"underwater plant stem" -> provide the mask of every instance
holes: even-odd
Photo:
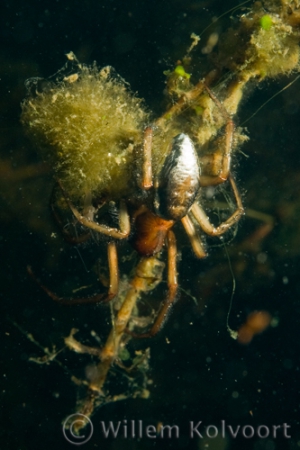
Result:
[[[124,335],[130,339],[129,335],[125,331],[131,318],[134,309],[138,300],[143,292],[147,292],[155,288],[157,283],[161,281],[162,270],[164,265],[157,257],[153,257],[141,258],[136,268],[134,277],[130,283],[130,287],[126,295],[122,305],[116,316],[111,330],[105,344],[100,352],[100,361],[97,366],[97,376],[89,383],[87,395],[81,404],[77,412],[90,417],[94,410],[96,401],[99,404],[99,396],[104,395],[104,385],[110,370],[113,364],[118,357],[120,349],[123,344],[123,339]],[[78,423],[77,434],[80,430],[82,426]]]

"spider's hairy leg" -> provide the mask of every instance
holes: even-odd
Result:
[[[219,149],[214,155],[210,155],[206,156],[207,161],[211,158],[210,165],[214,165],[216,159],[221,158],[221,162],[217,175],[202,175],[200,179],[200,185],[204,187],[207,186],[211,186],[220,184],[224,182],[228,179],[230,173],[231,161],[232,150],[233,144],[233,139],[235,126],[233,121],[226,109],[207,85],[206,84],[205,88],[213,102],[215,103],[221,114],[226,122],[225,131],[225,141],[224,150]]]
[[[74,236],[66,227],[58,211],[57,212],[56,201],[56,192],[58,187],[59,189],[59,184],[60,183],[56,182],[52,190],[52,192],[50,198],[50,205],[51,211],[55,221],[59,228],[66,242],[67,242],[74,245],[80,244],[86,242],[91,236],[90,232],[89,230],[83,234],[77,235]]]
[[[215,228],[210,222],[210,221],[202,207],[196,202],[191,207],[190,211],[205,233],[212,236],[219,236],[226,232],[227,230],[240,220],[241,216],[244,215],[244,208],[242,204],[241,198],[235,182],[231,174],[228,178],[232,188],[237,205],[236,209],[230,217]]]
[[[146,128],[144,132],[143,155],[143,161],[142,180],[141,187],[146,190],[150,189],[153,185],[152,172],[152,148],[153,132],[153,128],[150,126],[146,127]]]
[[[73,204],[67,195],[67,194],[59,180],[58,181],[59,185],[70,208],[77,220],[84,226],[101,234],[117,239],[125,239],[129,236],[130,230],[130,221],[128,212],[126,204],[124,200],[120,200],[119,225],[119,229],[110,227],[104,224],[100,224],[94,221],[90,220],[81,214],[78,210]]]
[[[206,257],[207,256],[202,244],[200,237],[198,234],[192,221],[188,215],[185,215],[181,220],[182,223],[192,246],[194,252],[197,258],[201,259]]]

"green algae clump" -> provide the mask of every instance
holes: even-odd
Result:
[[[259,82],[267,78],[274,78],[283,75],[288,75],[299,70],[300,53],[299,49],[300,29],[300,19],[298,6],[287,0],[282,0],[266,1],[262,3],[258,2],[254,3],[253,8],[248,13],[241,16],[238,28],[230,28],[224,35],[219,44],[218,53],[216,60],[219,67],[227,68],[232,72],[237,74],[240,82],[244,83],[251,79],[255,79]]]
[[[269,31],[272,26],[273,22],[271,16],[267,15],[263,15],[260,20],[260,24],[262,28],[263,29],[267,31],[268,29]]]
[[[177,75],[182,77],[185,78],[189,79],[191,75],[187,73],[182,65],[177,65],[174,70],[175,74],[177,74]]]
[[[126,82],[114,72],[110,66],[100,70],[96,65],[90,66],[79,64],[74,54],[67,54],[69,61],[61,70],[47,80],[34,78],[27,80],[28,97],[23,101],[21,121],[26,126],[28,133],[37,146],[44,160],[50,163],[54,169],[56,176],[60,179],[68,193],[74,199],[81,198],[90,193],[94,196],[104,195],[108,198],[118,198],[132,188],[132,173],[137,159],[136,150],[143,140],[143,129],[150,118],[141,101],[131,92]]]

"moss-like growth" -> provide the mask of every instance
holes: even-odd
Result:
[[[282,2],[276,1],[266,1],[263,5],[259,3],[255,4],[253,10],[241,17],[238,29],[231,29],[227,31],[220,43],[217,57],[219,65],[239,74],[240,79],[245,81],[255,77],[258,81],[267,77],[273,78],[283,74],[289,74],[293,71],[298,71],[300,55],[299,46],[299,20],[297,23],[297,7],[293,8],[291,3],[283,0]],[[269,9],[268,14],[265,13],[267,8]]]
[[[22,120],[45,159],[51,162],[57,175],[74,201],[82,199],[90,192],[93,197],[117,200],[121,197],[134,196],[142,168],[142,157],[143,129],[150,123],[150,116],[143,104],[129,89],[127,84],[108,67],[99,70],[95,64],[91,67],[79,64],[74,55],[70,52],[68,65],[55,76],[44,82],[43,90],[38,89],[40,81],[28,80],[31,95],[23,102]],[[217,84],[216,94],[226,110],[226,115],[208,95],[201,80],[195,86],[184,64],[191,58],[184,58],[185,63],[178,62],[174,70],[166,73],[167,77],[166,89],[173,103],[163,116],[155,121],[152,154],[152,166],[154,177],[158,177],[174,136],[183,132],[189,135],[195,144],[201,160],[205,152],[210,152],[210,141],[225,124],[227,112],[232,118],[236,114],[247,83],[257,84],[267,77],[271,78],[299,71],[299,31],[300,17],[298,1],[278,0],[267,0],[262,4],[257,2],[249,12],[241,16],[238,25],[224,34],[216,52],[212,54],[213,74],[206,77],[206,84]],[[234,145],[245,140],[240,130],[235,132]],[[224,140],[218,143],[224,147]]]
[[[61,179],[69,194],[75,199],[83,196],[90,192],[95,196],[102,195],[109,197],[116,197],[131,190],[132,169],[136,156],[136,146],[142,142],[143,128],[150,118],[141,101],[132,93],[127,84],[108,67],[99,70],[95,64],[91,67],[79,64],[73,54],[68,54],[70,61],[55,77],[55,81],[49,80],[39,92],[40,79],[27,80],[28,89],[35,93],[23,101],[22,108],[22,120],[38,147],[44,159],[52,164],[57,175]]]

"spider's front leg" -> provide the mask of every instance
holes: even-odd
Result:
[[[224,183],[228,179],[230,172],[232,151],[233,149],[234,123],[231,117],[223,105],[219,100],[214,94],[208,86],[204,86],[209,95],[212,100],[220,111],[221,114],[226,122],[225,129],[225,142],[224,149],[218,149],[214,154],[205,156],[201,158],[201,163],[204,163],[209,166],[215,170],[215,166],[217,166],[217,173],[212,175],[203,174],[201,175],[200,184],[203,187],[212,186]]]
[[[144,132],[143,155],[143,159],[142,180],[141,187],[146,190],[150,189],[153,185],[152,166],[152,150],[153,132],[153,128],[150,126],[146,127],[146,128]]]
[[[224,150],[218,152],[217,156],[213,155],[210,155],[211,160],[218,159],[221,154],[221,163],[217,175],[213,176],[201,176],[200,181],[201,186],[212,186],[217,185],[229,180],[235,199],[237,205],[236,209],[230,217],[216,227],[211,224],[209,219],[202,207],[196,202],[192,205],[190,211],[205,233],[212,236],[219,236],[226,232],[231,227],[240,220],[241,216],[244,214],[244,210],[239,192],[234,179],[230,172],[234,127],[234,123],[227,111],[210,89],[206,86],[207,92],[218,108],[226,121],[225,136],[225,143]],[[212,161],[210,165],[214,165]],[[208,155],[207,160],[210,159]]]

